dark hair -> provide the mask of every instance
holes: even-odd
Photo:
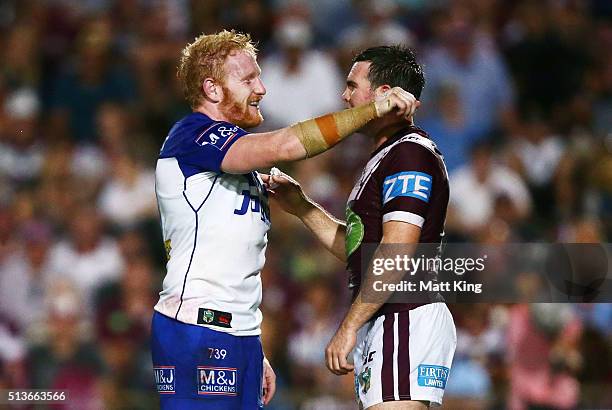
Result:
[[[381,46],[371,47],[361,52],[353,58],[352,64],[359,62],[366,61],[371,63],[369,70],[368,78],[373,88],[383,85],[388,85],[392,87],[398,86],[411,93],[418,99],[420,97],[425,81],[423,70],[416,60],[415,53],[412,49],[398,45],[391,46]]]

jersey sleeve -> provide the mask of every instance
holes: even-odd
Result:
[[[215,122],[205,126],[202,130],[195,134],[193,138],[187,139],[186,144],[190,144],[181,157],[181,163],[186,167],[200,172],[205,171],[221,172],[221,164],[230,147],[240,138],[249,133],[237,126],[227,122]]]
[[[406,222],[421,227],[424,223],[433,193],[436,188],[436,177],[439,167],[435,156],[428,149],[418,144],[405,142],[398,145],[386,156],[381,164],[381,179],[382,219],[383,223],[394,220]]]

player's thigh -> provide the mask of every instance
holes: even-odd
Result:
[[[429,402],[417,401],[392,401],[390,402],[385,402],[373,405],[365,409],[367,410],[425,410],[429,408]]]

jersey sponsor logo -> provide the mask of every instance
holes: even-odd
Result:
[[[449,372],[449,368],[443,366],[422,364],[418,366],[418,373],[417,380],[419,386],[428,387],[432,387],[437,388],[444,389],[448,378]]]
[[[358,214],[351,210],[350,204],[346,208],[346,224],[345,247],[346,257],[350,256],[353,252],[359,248],[363,239],[365,229],[361,219]]]
[[[198,386],[198,395],[216,395],[237,396],[239,392],[237,383],[238,379],[238,368],[202,366],[197,366]]]
[[[203,131],[194,141],[201,146],[209,145],[214,147],[219,150],[223,151],[223,150],[231,140],[235,138],[239,130],[239,126],[231,126],[222,123],[220,124],[214,124]]]
[[[160,394],[175,394],[176,391],[175,386],[175,366],[154,366],[154,372],[157,390]]]
[[[270,215],[270,211],[266,192],[257,175],[252,174],[248,176],[249,185],[249,189],[242,190],[241,194],[243,197],[241,205],[234,210],[233,213],[240,216],[245,215],[250,208],[251,212],[260,214],[260,219],[268,224],[271,222]]]
[[[412,197],[428,203],[431,195],[432,181],[432,176],[426,173],[415,171],[404,171],[386,177],[383,183],[383,205],[395,198],[400,197]]]

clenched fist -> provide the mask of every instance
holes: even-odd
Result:
[[[375,99],[375,105],[378,117],[381,117],[395,110],[397,116],[402,116],[407,119],[411,118],[414,114],[420,103],[412,94],[404,90],[400,87],[394,87]]]

